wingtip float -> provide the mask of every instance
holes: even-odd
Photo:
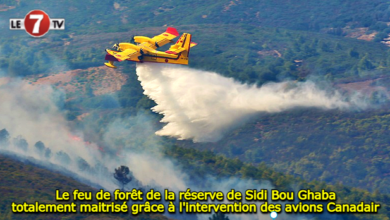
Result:
[[[120,62],[125,60],[137,62],[151,62],[164,63],[179,64],[188,65],[188,60],[190,49],[198,44],[191,42],[191,34],[187,33],[183,33],[177,42],[173,45],[168,50],[164,52],[156,50],[158,48],[172,42],[173,39],[179,36],[178,31],[172,27],[168,27],[165,32],[152,38],[150,38],[143,36],[137,36],[133,37],[135,44],[129,43],[119,43],[114,45],[112,49],[106,49],[107,54],[106,54],[105,58],[108,62],[105,63],[106,67],[115,68],[114,62]]]

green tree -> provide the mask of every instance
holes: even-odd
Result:
[[[57,152],[56,157],[57,161],[58,159],[62,164],[67,165],[71,162],[71,159],[68,154],[62,151],[58,151],[60,152]]]
[[[52,154],[50,149],[48,147],[47,149],[46,147],[45,152],[44,154],[45,158],[49,159],[50,158]]]
[[[123,166],[123,165],[115,169],[114,178],[118,180],[118,181],[121,185],[121,190],[124,191],[124,189],[125,185],[129,183],[132,179],[132,174],[130,170],[127,166]]]
[[[369,61],[367,53],[359,62],[358,65],[358,69],[359,71],[370,70],[374,68],[373,64]]]
[[[1,131],[0,129],[0,144],[7,146],[9,143],[9,136],[10,136],[7,130],[6,129],[2,129]]]
[[[19,136],[15,138],[14,137],[13,142],[14,146],[18,147],[23,150],[26,151],[28,147],[28,143],[27,142],[22,136]]]
[[[37,142],[36,142],[34,146],[36,151],[40,154],[43,154],[45,149],[45,146],[43,142],[39,141]]]
[[[349,50],[348,53],[349,56],[354,58],[358,58],[359,57],[359,53],[357,52],[355,48],[353,48]]]
[[[375,36],[374,41],[377,42],[379,42],[383,40],[383,39],[388,37],[388,34],[384,32],[380,32],[376,35]]]
[[[85,87],[85,92],[86,96],[91,97],[95,96],[94,95],[91,83],[87,83]]]
[[[218,213],[214,213],[211,218],[210,216],[209,219],[210,220],[229,220],[229,218],[224,214],[226,213],[219,212]]]

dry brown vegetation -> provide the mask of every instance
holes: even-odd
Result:
[[[269,56],[278,57],[282,57],[282,55],[279,51],[275,50],[265,50],[261,51],[258,51],[257,53],[262,56]]]
[[[382,91],[387,91],[387,88],[383,86],[381,86],[375,85],[375,83],[383,79],[387,78],[389,77],[379,77],[379,78],[353,82],[343,83],[337,84],[337,87],[341,88],[343,90],[350,92],[356,92],[356,91],[367,94],[371,94],[372,92],[381,90]]]
[[[360,39],[360,40],[371,41],[373,40],[378,32],[368,33],[368,28],[363,28],[364,27],[360,28],[354,28],[356,29],[344,28],[343,32],[344,30],[347,34],[346,37]]]
[[[120,70],[108,68],[104,66],[99,67],[93,67],[86,69],[80,69],[72,70],[51,75],[44,77],[40,76],[35,82],[32,82],[32,84],[49,84],[54,85],[58,87],[63,88],[68,92],[85,91],[86,85],[90,83],[91,87],[93,91],[94,95],[100,95],[108,93],[112,93],[118,91],[125,84],[127,80],[127,76],[120,71]]]

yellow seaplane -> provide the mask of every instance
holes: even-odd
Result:
[[[106,49],[107,53],[105,58],[108,62],[104,63],[107,67],[116,68],[114,64],[116,61],[120,62],[125,60],[137,62],[153,62],[162,63],[181,64],[188,65],[188,60],[190,48],[197,44],[191,41],[191,34],[184,33],[174,45],[170,46],[169,50],[164,52],[155,50],[158,48],[172,42],[174,42],[171,40],[179,36],[178,31],[172,27],[168,27],[165,32],[152,38],[147,37],[143,36],[134,36],[133,40],[135,44],[129,43],[119,43],[114,45],[112,49]]]

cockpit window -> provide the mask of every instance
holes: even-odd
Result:
[[[118,44],[114,44],[112,48],[113,48],[113,49],[118,51],[119,49],[119,48]]]

